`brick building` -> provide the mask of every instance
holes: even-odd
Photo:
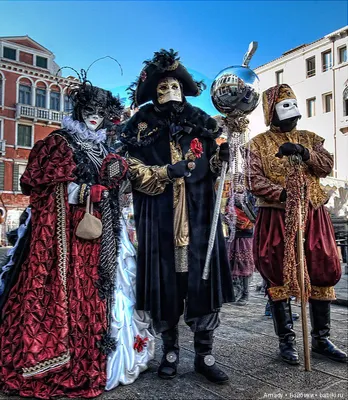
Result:
[[[18,36],[14,37],[0,37],[0,215],[5,215],[4,221],[0,226],[0,244],[4,244],[6,231],[18,226],[18,220],[21,213],[28,204],[29,198],[21,194],[19,183],[20,176],[24,172],[30,151],[36,141],[45,137],[60,126],[63,115],[70,111],[71,107],[66,91],[69,84],[77,80],[73,77],[63,78],[61,73],[57,74],[59,67],[54,61],[54,54],[28,36]]]

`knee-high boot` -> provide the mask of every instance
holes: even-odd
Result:
[[[237,302],[236,301],[236,305],[243,306],[247,305],[249,298],[249,277],[241,277],[241,296]]]
[[[171,379],[175,377],[177,373],[177,366],[179,362],[179,356],[178,333],[178,325],[161,333],[163,345],[162,348],[163,352],[163,356],[160,365],[158,369],[158,376],[164,379]]]
[[[296,347],[296,337],[295,333],[293,329],[293,322],[292,318],[290,302],[289,300],[275,301],[270,300],[270,304],[271,308],[275,331],[279,338],[279,346],[281,358],[286,362],[292,365],[296,365],[299,364],[299,360],[298,353]]]
[[[214,383],[221,384],[227,382],[230,378],[215,364],[215,358],[211,355],[213,344],[213,338],[214,330],[206,331],[195,332],[194,335],[195,360],[194,363],[195,367],[195,371],[203,375],[210,381]]]
[[[312,329],[311,333],[312,339],[312,351],[327,357],[335,361],[342,362],[347,362],[347,354],[334,345],[329,339],[330,337],[330,301],[315,300],[311,299],[309,300],[310,314]]]

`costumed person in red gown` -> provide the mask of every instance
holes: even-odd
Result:
[[[244,174],[239,174],[238,178],[239,184],[236,188],[236,192],[234,202],[234,208],[236,215],[236,227],[234,239],[231,243],[227,243],[228,252],[233,283],[236,300],[235,305],[242,306],[247,305],[249,298],[249,285],[254,269],[253,248],[252,250],[254,224],[256,217],[254,204],[255,200],[249,192],[244,192],[241,184],[244,179]],[[226,212],[230,207],[227,202]],[[229,211],[227,215],[232,215]]]
[[[327,200],[327,196],[320,186],[319,179],[329,175],[333,167],[333,156],[323,147],[324,139],[312,132],[297,129],[297,122],[301,115],[297,105],[296,97],[290,86],[283,84],[267,89],[263,95],[263,104],[265,123],[270,129],[252,139],[248,145],[246,155],[250,173],[249,183],[251,192],[258,197],[259,210],[254,233],[254,250],[255,266],[267,283],[275,331],[279,338],[280,353],[283,360],[290,364],[299,364],[299,359],[296,347],[289,297],[294,296],[299,297],[299,288],[295,272],[292,279],[285,278],[288,271],[296,271],[296,258],[285,263],[286,255],[284,251],[286,246],[285,237],[286,224],[285,217],[285,206],[289,199],[285,188],[286,176],[293,171],[287,156],[300,155],[303,162],[304,177],[307,183],[308,202],[305,208],[307,220],[304,232],[305,241],[304,246],[306,266],[305,271],[306,286],[308,292],[312,332],[312,352],[317,353],[339,362],[347,362],[347,355],[330,341],[330,302],[335,299],[334,285],[340,280],[341,269],[336,246],[333,227],[328,213],[324,206]],[[296,238],[289,245],[294,246]]]
[[[216,364],[212,352],[214,330],[219,326],[219,310],[223,303],[233,301],[233,289],[222,229],[219,222],[214,246],[209,281],[203,281],[202,277],[212,220],[215,200],[214,184],[223,160],[228,161],[228,147],[226,143],[219,148],[214,140],[222,133],[216,121],[200,109],[192,106],[186,100],[185,96],[196,96],[200,94],[201,84],[195,81],[182,64],[174,51],[161,50],[155,54],[152,60],[146,62],[138,80],[134,85],[132,99],[136,107],[143,106],[126,124],[120,138],[127,146],[129,154],[128,160],[133,191],[134,210],[138,242],[137,275],[137,309],[149,311],[156,330],[162,334],[163,346],[163,357],[157,373],[161,378],[168,379],[176,376],[179,357],[178,332],[178,322],[185,309],[185,321],[194,333],[195,361],[195,370],[213,382],[218,383],[226,382],[229,378]]]
[[[120,181],[126,177],[127,165],[119,155],[109,154],[104,125],[114,118],[119,118],[123,108],[119,100],[109,92],[92,85],[84,78],[82,83],[70,89],[70,96],[74,105],[73,116],[65,118],[62,124],[63,128],[53,132],[46,138],[37,142],[31,152],[26,170],[21,178],[21,187],[24,194],[30,196],[31,210],[31,230],[29,257],[21,266],[18,278],[11,290],[2,311],[2,322],[0,326],[0,390],[8,394],[47,399],[57,396],[92,398],[103,393],[110,375],[114,374],[113,381],[108,383],[110,389],[122,381],[119,371],[120,367],[116,361],[107,371],[107,359],[117,351],[118,332],[125,322],[115,320],[113,304],[124,300],[115,298],[118,263],[133,257],[132,250],[118,245],[126,240],[122,235],[121,215],[118,203]],[[88,199],[94,206],[94,216],[85,212]],[[139,337],[143,349],[147,344],[144,338]],[[130,347],[133,353],[133,331]],[[138,369],[131,378],[137,377]],[[123,275],[117,279],[127,280]]]

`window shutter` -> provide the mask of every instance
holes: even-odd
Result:
[[[19,191],[19,165],[17,164],[13,164],[13,191]]]
[[[4,190],[4,174],[5,170],[4,166],[5,167],[3,162],[0,162],[0,190]]]

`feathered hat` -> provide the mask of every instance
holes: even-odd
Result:
[[[167,50],[162,49],[158,52],[155,52],[153,59],[144,61],[144,66],[138,78],[128,89],[130,93],[130,99],[132,102],[132,107],[137,107],[153,99],[156,94],[156,89],[159,81],[165,77],[174,77],[182,84],[183,96],[198,96],[205,88],[203,81],[196,81],[181,63],[177,53],[173,49]]]

